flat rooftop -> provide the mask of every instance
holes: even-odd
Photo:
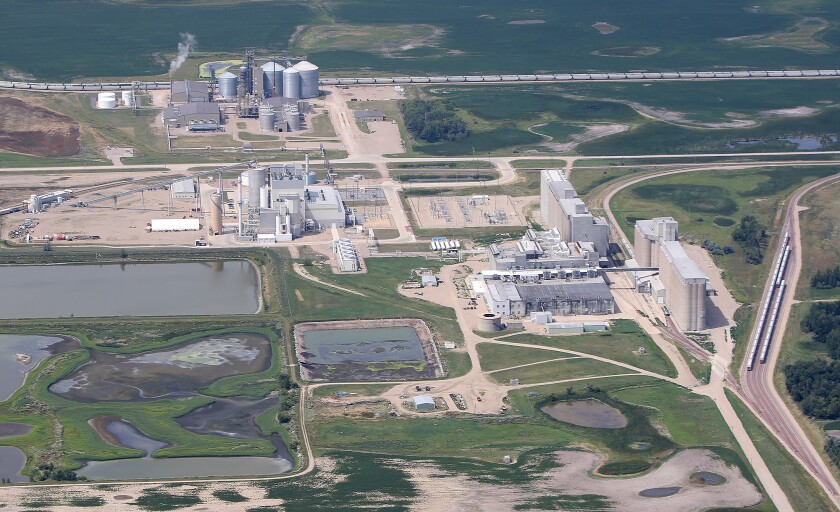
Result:
[[[686,253],[679,241],[661,241],[660,244],[666,256],[671,262],[673,266],[683,280],[698,279],[703,279],[708,281],[708,278],[693,259]]]

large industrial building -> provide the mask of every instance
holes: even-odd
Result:
[[[567,268],[598,267],[600,258],[595,246],[592,242],[565,242],[558,229],[554,228],[548,231],[536,231],[529,228],[520,241],[503,244],[491,244],[488,248],[488,259],[492,270],[552,269]]]
[[[222,120],[220,108],[217,104],[205,102],[187,103],[176,105],[171,105],[165,108],[163,112],[163,124],[171,128],[185,127],[191,131],[215,131],[220,129]]]
[[[582,270],[574,269],[569,271],[531,271],[517,272],[487,271],[471,278],[471,284],[476,296],[483,298],[490,312],[506,317],[523,318],[534,312],[547,312],[559,316],[610,314],[615,313],[615,303],[605,279],[599,276],[597,269]]]
[[[674,320],[681,329],[688,331],[702,330],[706,328],[705,309],[708,279],[694,260],[690,258],[678,240],[678,223],[669,216],[647,220],[636,221],[634,237],[634,259],[628,261],[628,265],[644,268],[658,268],[658,275],[651,271],[641,271],[634,273],[637,290],[651,293],[657,302],[666,306]]]
[[[350,214],[335,186],[317,186],[314,173],[309,172],[302,164],[279,164],[248,170],[242,176],[238,199],[240,215],[238,233],[240,238],[246,240],[256,240],[258,235],[275,235],[275,241],[286,241],[302,236],[306,231],[319,232],[333,227],[342,228],[347,224]],[[248,188],[248,197],[243,197],[243,186]]]
[[[210,91],[207,82],[202,82],[185,80],[183,81],[175,81],[171,82],[171,90],[170,103],[174,104],[207,102],[211,101]]]
[[[593,216],[588,210],[584,202],[579,198],[573,186],[558,169],[548,169],[541,172],[541,213],[544,221],[551,227],[557,227],[563,240],[567,242],[593,242],[601,258],[607,258],[609,250],[609,227],[605,218]]]

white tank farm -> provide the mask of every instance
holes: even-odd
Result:
[[[319,68],[315,65],[307,61],[302,61],[294,65],[294,67],[300,74],[301,93],[300,98],[313,98],[319,96]]]
[[[262,66],[263,74],[263,85],[264,97],[268,98],[269,97],[282,96],[283,90],[283,76],[285,67],[275,62],[268,62]]]
[[[97,96],[97,101],[96,105],[98,109],[112,109],[116,108],[116,92],[100,92]]]
[[[301,99],[301,77],[299,71],[293,67],[290,67],[283,71],[283,97],[293,99]]]
[[[132,91],[122,91],[121,93],[121,97],[123,105],[130,107],[132,106]]]
[[[225,100],[236,100],[238,93],[238,76],[230,72],[225,72],[218,77],[218,95]]]

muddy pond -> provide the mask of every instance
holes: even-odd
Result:
[[[162,479],[167,478],[275,475],[290,471],[292,467],[291,456],[279,436],[272,436],[271,440],[277,450],[274,457],[243,456],[239,457],[194,457],[172,458],[153,458],[152,454],[158,449],[168,446],[168,443],[150,438],[131,424],[118,417],[103,418],[104,438],[113,444],[144,451],[146,455],[142,458],[122,459],[90,462],[77,471],[78,475],[94,480]]]
[[[203,315],[226,314],[254,314],[260,306],[260,284],[256,268],[247,260],[208,262],[115,264],[91,265],[12,265],[0,266],[0,282],[13,293],[0,294],[0,319],[76,317]]]
[[[79,342],[73,339],[54,336],[0,334],[0,401],[6,400],[18,389],[24,384],[26,373],[39,364],[45,358],[53,354],[79,348]]]
[[[584,400],[562,401],[543,406],[541,410],[556,420],[583,427],[616,429],[625,427],[628,422],[625,416],[617,409],[597,400],[590,399]]]
[[[24,466],[26,461],[26,457],[24,453],[16,447],[4,446],[0,446],[0,478],[4,478],[12,483],[29,482],[30,478],[26,476],[22,476],[20,472]]]
[[[235,375],[255,373],[267,369],[271,362],[271,351],[268,338],[259,334],[234,333],[206,337],[176,348],[133,355],[113,354],[91,350],[91,360],[80,366],[66,377],[50,386],[50,391],[62,397],[81,402],[153,400],[158,398],[196,395],[196,390],[224,377]]]
[[[308,380],[386,380],[412,378],[433,378],[440,375],[440,364],[429,329],[420,320],[406,320],[408,325],[375,326],[379,323],[396,322],[384,320],[347,322],[341,328],[332,328],[331,322],[302,324],[296,326],[296,343],[302,371]],[[337,327],[342,322],[335,322]]]

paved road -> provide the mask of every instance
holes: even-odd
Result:
[[[838,508],[840,508],[840,487],[826,464],[780,396],[774,385],[774,370],[780,353],[782,337],[787,325],[802,265],[801,234],[799,227],[799,202],[804,195],[815,189],[840,179],[840,175],[834,175],[813,182],[797,190],[790,199],[784,214],[784,219],[780,233],[790,232],[791,236],[792,253],[788,267],[788,291],[783,299],[780,315],[772,342],[770,356],[764,365],[757,361],[752,371],[746,371],[746,357],[741,368],[741,395],[753,411],[774,433],[787,448],[820,484]],[[762,302],[772,290],[772,274],[765,284]],[[783,239],[780,235],[775,254],[781,249]]]

